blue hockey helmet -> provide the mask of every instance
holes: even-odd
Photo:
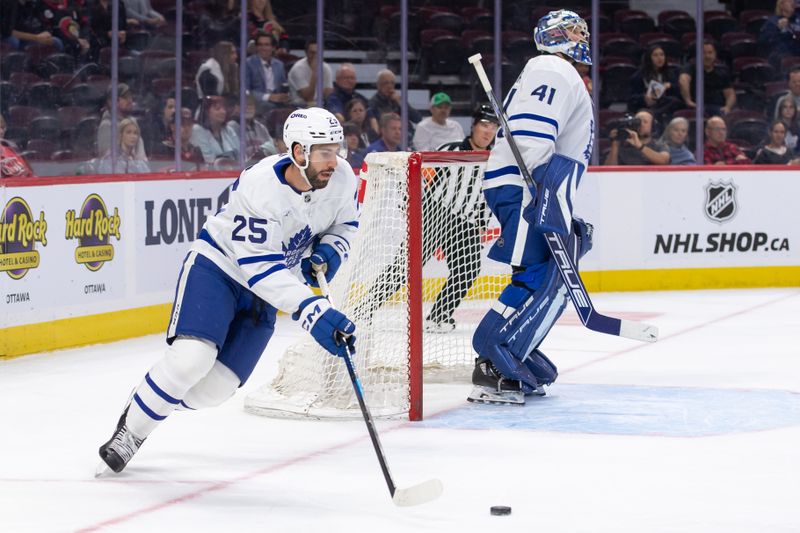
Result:
[[[539,50],[550,53],[560,53],[571,58],[576,61],[588,65],[592,65],[588,27],[585,21],[573,11],[565,10],[552,11],[540,19],[534,31],[534,40]]]

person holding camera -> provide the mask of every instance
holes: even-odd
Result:
[[[670,163],[669,149],[661,142],[652,137],[654,120],[652,113],[647,110],[639,110],[634,117],[627,119],[610,132],[611,147],[604,164],[609,165],[665,165]]]

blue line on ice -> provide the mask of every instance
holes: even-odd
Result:
[[[420,427],[460,429],[513,429],[570,433],[685,437],[699,437],[776,429],[800,424],[800,394],[785,390],[634,386],[587,384],[556,384],[549,388],[547,397],[527,397],[525,406],[499,406],[464,402],[463,406],[431,417],[415,426]]]

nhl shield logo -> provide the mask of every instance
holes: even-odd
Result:
[[[720,223],[730,220],[735,216],[737,208],[736,201],[736,186],[732,182],[721,182],[717,183],[713,182],[709,183],[706,187],[705,215],[712,221]]]

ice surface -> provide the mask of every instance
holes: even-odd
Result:
[[[162,335],[0,362],[0,533],[80,531],[171,532],[490,531],[597,532],[800,532],[800,356],[800,289],[756,290],[597,294],[592,297],[601,313],[648,321],[660,327],[660,342],[648,344],[601,335],[578,326],[574,315],[565,315],[541,349],[559,366],[560,376],[545,398],[529,400],[527,406],[500,408],[466,403],[469,384],[433,384],[426,389],[424,423],[377,422],[396,485],[405,487],[436,477],[444,482],[444,494],[436,502],[413,508],[397,508],[391,501],[362,421],[334,422],[279,420],[248,415],[241,409],[244,394],[271,378],[284,347],[303,334],[286,316],[254,376],[233,399],[217,409],[176,413],[157,429],[122,475],[94,480],[98,446],[108,438],[130,391],[163,350]],[[491,505],[512,506],[510,517],[489,516]]]

